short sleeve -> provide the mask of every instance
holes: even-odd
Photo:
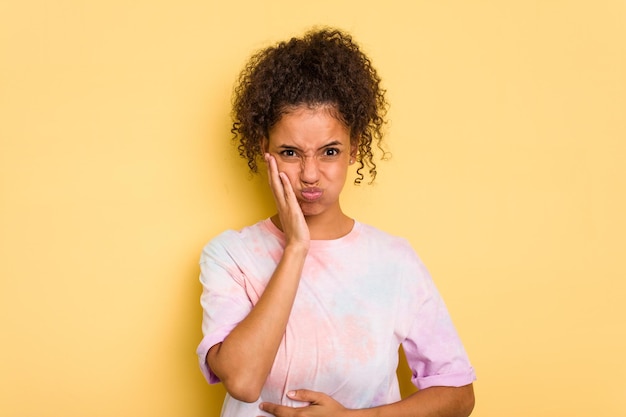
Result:
[[[412,372],[412,382],[418,389],[422,389],[434,386],[462,386],[470,384],[476,379],[475,374],[443,300],[426,268],[421,261],[416,259],[417,273],[419,277],[416,293],[417,302],[413,308],[413,320],[406,338],[402,343],[407,360]]]
[[[197,349],[198,358],[201,370],[206,379],[210,383],[220,382],[219,378],[211,371],[206,362],[206,355],[211,347],[223,341],[226,337],[249,313],[252,307],[252,303],[246,293],[244,280],[241,273],[234,263],[229,265],[230,258],[224,248],[218,242],[212,241],[204,248],[200,262],[200,281],[202,285],[201,305],[203,309],[203,317],[202,324],[203,338]]]

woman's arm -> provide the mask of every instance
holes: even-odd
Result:
[[[396,403],[364,410],[356,410],[349,416],[356,417],[449,417],[466,417],[470,415],[474,407],[475,400],[473,389],[473,385],[471,384],[461,387],[432,387],[420,390],[408,397]]]
[[[432,387],[420,390],[408,397],[395,403],[366,409],[354,410],[347,409],[326,394],[307,390],[299,390],[288,393],[291,399],[304,402],[309,402],[310,406],[295,408],[269,403],[261,403],[261,409],[277,417],[397,417],[466,417],[470,415],[474,406],[474,400],[473,384],[460,387]]]
[[[246,318],[240,322],[222,342],[213,346],[207,354],[207,364],[220,379],[231,396],[241,401],[252,402],[257,400],[272,366],[285,330],[299,283],[305,259],[309,248],[310,238],[307,225],[294,193],[286,176],[278,171],[276,163],[273,157],[266,154],[270,183],[276,203],[282,227],[286,237],[286,245],[280,261],[261,297]]]

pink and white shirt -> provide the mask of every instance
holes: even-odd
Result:
[[[411,381],[420,389],[432,386],[463,386],[475,381],[475,375],[445,306],[427,270],[406,240],[393,236],[356,221],[352,231],[344,237],[334,240],[313,240],[311,244],[289,321],[272,369],[257,403],[243,403],[227,395],[222,410],[222,417],[252,417],[263,415],[257,405],[264,401],[294,406],[301,405],[285,396],[289,390],[304,388],[328,394],[347,408],[366,408],[398,401],[400,396],[396,373],[399,345],[402,344],[413,376]],[[282,232],[267,219],[240,231],[226,231],[210,242],[203,250],[200,261],[201,271],[203,319],[202,326],[204,337],[197,350],[201,369],[209,383],[218,383],[218,379],[206,365],[206,356],[210,347],[223,341],[229,333],[250,311],[259,299],[281,257],[285,241]]]

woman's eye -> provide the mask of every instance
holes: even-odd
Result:
[[[339,154],[339,150],[335,148],[329,148],[324,151],[324,156],[336,156]]]
[[[288,149],[280,152],[281,155],[287,157],[294,157],[296,156],[296,152],[293,150]]]

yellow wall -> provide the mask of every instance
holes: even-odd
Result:
[[[376,186],[347,187],[343,205],[356,218],[409,238],[429,266],[449,306],[479,376],[475,417],[626,416],[626,265],[626,3],[622,0],[574,1],[273,1],[110,1],[0,1],[0,416],[151,416],[217,416],[224,389],[205,384],[197,368],[194,350],[201,337],[197,258],[204,243],[224,228],[237,228],[270,214],[272,207],[261,179],[250,180],[229,142],[229,91],[240,67],[253,50],[321,22],[352,31],[379,68],[392,102],[388,140],[394,159],[381,165]]]

